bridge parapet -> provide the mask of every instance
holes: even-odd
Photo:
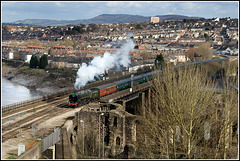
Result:
[[[41,101],[47,100],[57,96],[61,96],[68,93],[70,93],[74,90],[66,90],[58,92],[45,95],[34,98],[27,100],[15,103],[8,105],[2,106],[2,112],[6,112],[6,111],[14,109],[20,107],[34,103]]]

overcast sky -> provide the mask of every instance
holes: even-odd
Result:
[[[1,1],[1,18],[2,22],[13,22],[18,20],[31,19],[40,19],[63,20],[68,20],[87,19],[95,17],[102,14],[126,14],[146,16],[151,16],[173,14],[202,17],[206,18],[225,17],[238,18],[239,5],[238,1],[211,1],[213,2],[205,1],[150,1],[85,1],[31,1]]]

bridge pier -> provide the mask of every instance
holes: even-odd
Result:
[[[122,102],[123,111],[126,111],[126,101],[124,99]]]
[[[52,146],[48,148],[51,149],[52,149],[52,159],[55,159],[55,144]]]
[[[141,104],[140,109],[141,107],[140,111],[140,115],[142,115],[145,119],[145,94],[143,91],[141,94]]]
[[[149,87],[148,92],[148,105],[150,108],[151,102],[151,89]]]

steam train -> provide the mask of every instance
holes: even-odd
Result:
[[[90,89],[84,90],[74,93],[69,96],[69,106],[72,107],[78,107],[79,103],[83,102],[87,102],[95,100],[97,100],[101,97],[105,96],[109,94],[117,92],[131,87],[131,82],[133,82],[133,85],[140,84],[144,83],[150,80],[152,80],[154,74],[156,74],[162,72],[162,70],[157,70],[155,71],[154,71],[136,76],[133,77],[133,80],[130,79],[132,78],[127,78],[122,80],[111,83],[106,84]],[[219,59],[207,60],[196,62],[192,62],[184,64],[177,65],[170,68],[177,68],[182,66],[194,64],[205,63],[215,61],[221,61],[228,60],[228,58],[223,58],[225,59]]]
[[[131,87],[131,78],[127,78],[125,79],[111,83],[110,83],[95,87],[95,88],[85,90],[74,93],[69,96],[69,106],[72,107],[78,107],[79,103],[82,102],[86,102],[90,101],[97,100],[101,97],[105,96],[112,93],[126,89]],[[133,85],[139,84],[152,80],[152,73],[146,73],[148,74],[143,74],[133,77]]]

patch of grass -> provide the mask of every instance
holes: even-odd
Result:
[[[8,159],[15,159],[17,158],[13,155],[12,155],[7,158]]]
[[[41,83],[44,83],[48,80],[45,79],[41,81],[43,82]]]
[[[27,66],[22,66],[24,67],[20,67],[18,70],[18,73],[23,74],[29,75],[42,77],[43,76],[46,74],[45,69],[38,69],[30,68]]]
[[[12,151],[11,151],[7,154],[10,156],[6,159],[17,159],[18,155],[17,154],[17,149],[16,149]]]

